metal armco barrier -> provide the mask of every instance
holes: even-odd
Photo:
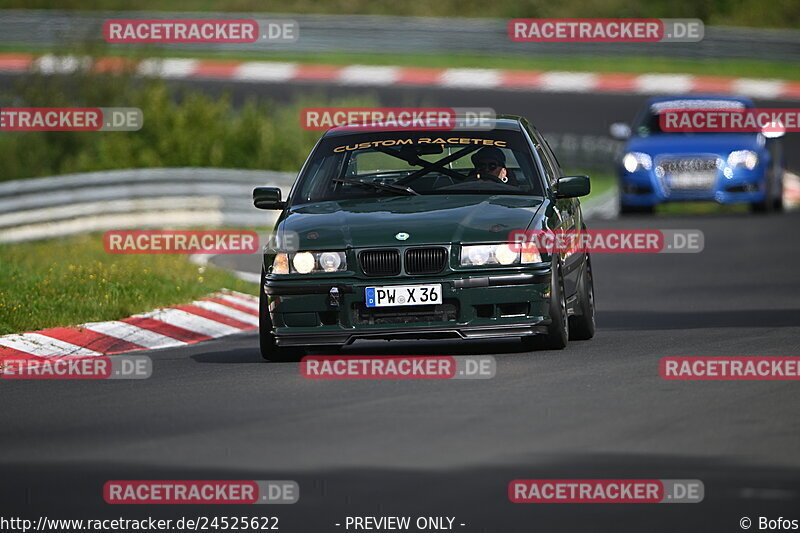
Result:
[[[606,56],[627,55],[705,58],[739,58],[800,61],[800,31],[706,26],[703,42],[693,43],[514,43],[507,36],[507,19],[432,18],[353,15],[307,15],[252,13],[126,12],[98,12],[42,10],[0,10],[0,44],[21,44],[44,47],[80,42],[102,42],[102,21],[114,18],[140,18],[157,19],[178,18],[293,19],[299,23],[299,39],[294,43],[209,44],[169,45],[167,49],[216,50],[242,50],[316,52],[334,51],[345,52],[406,53],[466,53],[486,55],[579,55]],[[124,50],[127,45],[114,45]]]
[[[18,242],[115,229],[202,226],[264,227],[271,225],[274,218],[270,213],[256,209],[252,204],[252,189],[257,186],[278,186],[287,195],[296,175],[284,172],[206,168],[155,168],[147,169],[109,171],[0,182],[0,243]]]

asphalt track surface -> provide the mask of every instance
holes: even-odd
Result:
[[[755,217],[738,215],[625,219],[592,224],[592,228],[694,228],[705,232],[705,250],[697,254],[594,255],[599,328],[595,340],[571,343],[566,350],[524,353],[517,342],[359,342],[343,354],[491,354],[497,358],[497,376],[492,380],[404,381],[305,380],[298,365],[261,362],[254,332],[183,348],[153,351],[154,375],[146,381],[46,381],[4,382],[0,391],[1,515],[63,517],[220,515],[225,514],[278,515],[282,531],[338,531],[346,515],[448,515],[467,525],[456,530],[482,532],[557,531],[737,531],[741,516],[800,518],[800,397],[796,382],[666,382],[658,376],[658,362],[663,356],[796,356],[800,347],[800,254],[795,233],[800,213]],[[177,506],[110,506],[102,503],[101,486],[109,479],[295,479],[301,486],[300,502],[290,506],[205,507]],[[707,492],[703,503],[663,505],[511,504],[505,494],[509,481],[519,478],[622,478],[701,479]]]
[[[281,532],[344,531],[335,525],[354,515],[456,516],[457,530],[468,532],[683,531],[738,531],[742,516],[800,519],[800,393],[795,382],[667,382],[658,377],[658,361],[665,356],[786,356],[800,353],[800,238],[800,212],[756,217],[747,215],[673,216],[593,222],[592,228],[702,229],[706,248],[700,254],[594,255],[599,330],[594,340],[571,343],[565,351],[523,352],[517,342],[363,342],[342,351],[347,354],[455,355],[494,354],[498,373],[493,380],[419,381],[327,381],[303,379],[298,364],[274,364],[261,361],[254,332],[183,348],[153,351],[154,376],[144,381],[48,381],[0,382],[0,516],[68,518],[252,515],[280,517]],[[292,506],[109,506],[102,501],[102,485],[109,479],[291,479],[300,482],[301,500]],[[509,481],[520,478],[609,478],[702,479],[706,498],[699,504],[651,505],[571,504],[511,504],[506,494]],[[602,134],[611,121],[629,119],[645,97],[626,95],[581,95],[480,91],[450,91],[446,106],[491,105],[498,111],[530,115],[543,131]],[[380,89],[384,104],[441,105],[439,89]],[[288,97],[313,90],[353,94],[353,88],[274,86],[231,87],[237,100],[248,94]],[[223,90],[227,84],[197,81],[195,85],[210,91]],[[242,258],[244,268],[257,271],[257,257]]]

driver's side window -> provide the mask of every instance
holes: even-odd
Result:
[[[558,171],[553,166],[552,162],[545,152],[545,149],[537,141],[534,146],[541,161],[545,171],[546,178],[551,189],[555,190],[558,178]]]

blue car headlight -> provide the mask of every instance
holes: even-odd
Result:
[[[652,168],[652,158],[647,154],[639,152],[627,152],[622,159],[622,164],[627,172],[632,173],[640,169],[649,170]]]
[[[736,167],[741,166],[749,170],[753,170],[758,163],[758,155],[756,152],[749,150],[738,150],[730,153],[727,160],[727,164],[731,169],[735,169]]]

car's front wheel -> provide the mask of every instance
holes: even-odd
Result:
[[[646,205],[642,206],[638,205],[632,205],[624,204],[620,203],[620,214],[623,215],[650,215],[654,214],[655,210],[655,206],[651,205]]]
[[[765,194],[763,202],[750,203],[750,208],[751,212],[758,213],[770,213],[775,207],[776,203],[773,192],[773,181],[772,177],[769,173],[765,180]]]
[[[264,273],[262,272],[261,281],[259,291],[260,295],[259,300],[259,329],[260,349],[262,357],[266,360],[274,362],[294,362],[299,361],[304,354],[304,349],[296,347],[281,347],[277,345],[275,337],[272,332],[273,326],[269,312],[269,301],[264,290]]]
[[[596,324],[595,321],[595,308],[593,279],[590,256],[587,254],[584,266],[584,271],[579,284],[579,296],[578,305],[580,314],[575,315],[569,318],[570,324],[570,340],[586,340],[590,339],[594,336]]]
[[[522,338],[525,349],[564,349],[569,341],[569,322],[567,314],[566,297],[560,264],[554,260],[551,272],[550,297],[550,316],[551,322],[545,334]]]

